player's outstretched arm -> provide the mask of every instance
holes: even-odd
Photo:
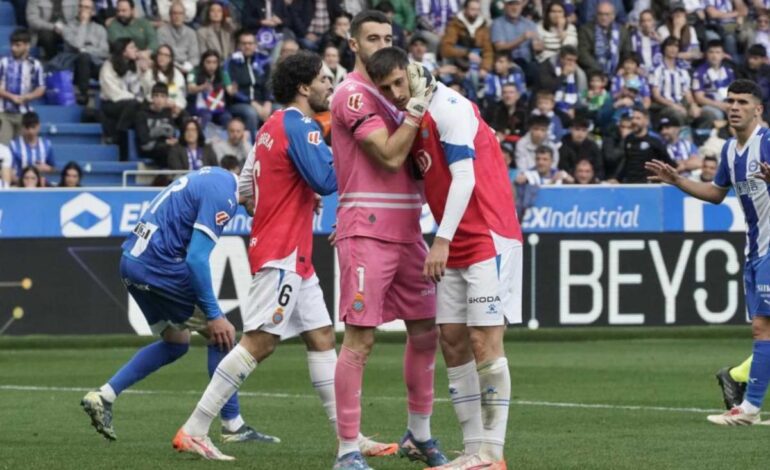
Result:
[[[653,160],[644,164],[645,168],[652,174],[647,178],[650,182],[671,184],[677,187],[686,193],[699,199],[716,204],[721,203],[728,192],[728,188],[722,188],[711,183],[699,182],[685,178],[678,173],[672,166],[657,160]]]

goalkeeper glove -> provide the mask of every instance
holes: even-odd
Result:
[[[436,82],[430,71],[420,64],[416,63],[410,63],[407,67],[407,75],[411,96],[406,106],[406,122],[418,128],[424,114],[427,110],[436,87]]]

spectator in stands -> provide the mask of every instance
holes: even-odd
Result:
[[[638,56],[641,60],[641,72],[646,75],[650,73],[662,63],[661,40],[660,36],[656,30],[656,20],[653,11],[648,9],[641,12],[639,19],[639,27],[630,35],[631,47],[634,56]]]
[[[602,3],[606,2],[612,5],[616,17],[619,23],[626,23],[627,15],[626,3],[622,0],[583,0],[578,9],[579,13],[579,19],[581,24],[596,21],[599,16],[601,16],[600,7]]]
[[[573,121],[569,129],[569,134],[565,135],[562,140],[562,144],[559,150],[559,162],[558,167],[570,174],[574,174],[578,161],[585,160],[589,160],[594,168],[594,173],[603,176],[603,164],[599,147],[594,141],[588,138],[590,123],[586,116],[578,115]]]
[[[58,187],[69,188],[81,187],[82,177],[82,168],[75,161],[70,161],[63,167]]]
[[[447,74],[452,74],[456,71],[456,67],[449,65],[442,67],[439,66],[435,54],[429,51],[428,41],[421,34],[413,34],[409,41],[408,54],[409,61],[421,64],[423,66],[434,75],[439,76]]]
[[[195,97],[192,113],[200,118],[201,126],[205,129],[209,121],[221,126],[226,126],[232,116],[227,110],[227,104],[236,91],[236,85],[232,83],[229,73],[221,64],[221,60],[217,52],[213,50],[208,50],[202,54],[200,65],[188,76],[187,88],[189,93]]]
[[[221,167],[237,175],[241,173],[242,165],[238,158],[233,155],[226,155],[221,158],[220,164],[220,168]]]
[[[765,106],[763,117],[766,122],[770,122],[770,61],[767,55],[767,49],[762,44],[754,44],[748,50],[746,54],[745,63],[740,72],[741,78],[749,79],[757,83],[762,91],[762,101]]]
[[[157,10],[157,14],[163,22],[168,23],[173,21],[173,17],[171,14],[171,6],[175,3],[180,3],[184,9],[184,16],[183,23],[191,23],[195,20],[197,13],[197,0],[155,0],[145,1],[139,0],[143,3],[157,4],[154,8]]]
[[[595,22],[586,23],[579,29],[579,64],[587,72],[599,70],[610,76],[614,75],[622,57],[627,56],[631,51],[631,44],[628,32],[624,26],[615,22],[616,12],[613,2],[606,0],[599,0]]]
[[[770,11],[763,9],[757,10],[756,23],[754,33],[754,35],[749,44],[761,44],[766,50],[770,48]]]
[[[551,123],[549,118],[545,116],[537,115],[531,117],[529,123],[529,130],[516,144],[516,167],[520,170],[531,169],[535,164],[536,150],[542,146],[550,147],[553,151],[553,156],[556,156],[558,151],[548,139],[548,130]]]
[[[466,0],[462,11],[450,20],[440,44],[440,55],[458,68],[461,72],[474,74],[483,80],[488,72],[492,71],[494,56],[494,50],[491,39],[490,28],[485,19],[480,13],[481,9],[479,0]],[[473,82],[477,83],[478,79]]]
[[[579,101],[580,94],[587,90],[587,82],[585,74],[577,65],[578,51],[574,46],[566,45],[560,50],[559,54],[548,59],[540,64],[538,75],[539,80],[538,88],[554,92],[556,101],[556,109],[572,118],[575,114],[575,108]]]
[[[102,118],[103,130],[108,142],[117,143],[120,148],[121,160],[126,160],[128,156],[128,148],[127,131],[133,127],[142,100],[140,76],[138,72],[137,61],[139,57],[139,51],[131,38],[121,38],[111,44],[111,57],[102,65],[99,76]],[[121,0],[122,5],[126,0]]]
[[[512,83],[507,83],[502,86],[502,98],[500,102],[494,104],[490,107],[485,109],[485,119],[496,132],[499,140],[503,140],[510,136],[523,136],[526,132],[525,126],[527,118],[527,113],[523,106],[518,106],[520,95],[516,86]]]
[[[233,22],[227,5],[221,0],[215,0],[208,4],[202,25],[197,31],[198,42],[200,51],[214,50],[218,53],[220,57],[229,57],[234,51],[234,42],[233,38],[234,30]]]
[[[738,57],[738,42],[736,33],[740,33],[745,20],[748,14],[748,9],[743,0],[705,0],[705,9],[707,17],[711,20],[710,26],[719,28],[718,32],[720,37],[724,40],[724,48],[732,59],[737,61]]]
[[[37,114],[33,112],[27,112],[22,117],[22,127],[20,135],[11,141],[10,148],[13,160],[13,169],[16,176],[21,178],[23,169],[30,166],[42,173],[49,173],[55,170],[55,163],[52,143],[49,139],[40,137],[40,120]]]
[[[135,126],[139,152],[142,157],[152,159],[159,167],[164,168],[171,148],[177,144],[176,131],[186,119],[185,113],[174,115],[169,103],[168,88],[164,83],[158,82],[153,85],[151,92],[151,100],[145,103],[137,114]]]
[[[216,155],[210,145],[205,144],[203,132],[197,120],[193,119],[188,119],[183,124],[180,130],[180,141],[177,145],[173,146],[168,155],[168,168],[172,170],[197,170],[205,166],[217,166],[218,164]]]
[[[270,70],[269,63],[262,63],[257,56],[256,40],[254,34],[242,29],[237,35],[237,50],[230,58],[227,69],[233,82],[237,87],[237,91],[233,96],[234,103],[229,109],[232,115],[242,117],[251,135],[255,136],[260,121],[264,122],[272,112],[272,104],[267,82]]]
[[[416,22],[416,31],[427,41],[430,52],[436,52],[441,37],[444,33],[449,22],[459,11],[459,0],[415,0]]]
[[[592,162],[588,159],[578,160],[575,166],[572,183],[581,185],[594,184],[600,184],[600,179],[596,176],[594,167]]]
[[[715,176],[717,172],[718,165],[718,161],[716,157],[710,155],[704,157],[703,160],[702,165],[699,176],[696,178],[700,181],[709,183],[714,181]]]
[[[707,44],[706,55],[706,62],[700,66],[694,71],[692,79],[692,90],[695,101],[702,107],[702,114],[712,120],[718,120],[725,119],[729,106],[725,101],[727,97],[727,89],[736,77],[735,71],[724,62],[724,51],[721,41],[711,41]]]
[[[45,181],[38,169],[32,166],[28,166],[21,171],[20,182],[19,187],[26,189],[31,189],[42,188],[46,187]]]
[[[62,33],[65,26],[76,23],[78,15],[78,0],[28,0],[26,8],[26,18],[30,29],[37,37],[37,44],[43,50],[46,59],[50,60],[56,55],[59,47],[62,43]]]
[[[553,145],[557,150],[561,144],[561,140],[565,132],[564,122],[569,120],[569,117],[560,112],[555,109],[555,95],[551,90],[541,89],[535,94],[535,107],[530,114],[535,116],[539,115],[549,118],[548,139]]]
[[[141,81],[142,91],[143,96],[151,98],[153,86],[158,83],[166,84],[167,88],[168,100],[172,113],[176,116],[183,112],[187,106],[187,90],[185,78],[181,71],[174,66],[174,50],[169,46],[164,44],[158,47],[152,58],[153,59],[152,66],[143,73]]]
[[[674,166],[681,175],[688,176],[692,171],[701,167],[701,159],[698,153],[698,149],[692,142],[681,137],[681,123],[674,118],[665,117],[660,120],[659,127],[660,134],[664,141],[669,156],[675,164]]]
[[[277,61],[279,61],[289,56],[297,53],[300,49],[300,44],[293,39],[289,38],[285,38],[282,42],[281,40],[280,48]]]
[[[11,57],[0,57],[0,143],[7,144],[21,129],[21,115],[31,110],[30,102],[40,98],[45,94],[43,67],[40,61],[29,56],[31,36],[27,29],[17,29],[10,35],[11,49]]]
[[[577,49],[578,43],[578,39],[577,30],[574,25],[569,23],[567,19],[565,6],[563,2],[559,0],[554,0],[547,5],[542,21],[538,25],[538,35],[543,44],[543,49],[537,56],[537,60],[541,63],[558,55],[565,46],[571,46]]]
[[[0,144],[0,189],[5,189],[11,186],[13,180],[12,167],[13,158],[9,147],[3,144]]]
[[[515,143],[508,141],[503,141],[500,145],[503,157],[508,173],[509,180],[512,185],[515,181],[516,175],[518,174],[518,170],[515,167]]]
[[[352,70],[355,64],[355,55],[349,47],[348,40],[352,16],[345,12],[343,12],[335,18],[331,29],[323,35],[320,42],[323,47],[330,45],[334,45],[338,50],[340,54],[340,64],[347,70]]]
[[[344,80],[347,74],[347,70],[339,64],[339,52],[336,46],[329,44],[323,48],[323,63],[327,70],[329,75],[332,79],[332,83],[335,87]]]
[[[242,120],[236,117],[229,122],[227,128],[227,139],[215,138],[212,143],[212,147],[216,155],[217,159],[221,162],[225,155],[234,155],[242,163],[246,161],[251,150],[250,139],[247,134],[245,126]]]
[[[533,186],[556,185],[560,185],[563,183],[571,183],[574,181],[572,177],[564,171],[555,168],[555,155],[552,147],[542,145],[536,148],[535,165],[529,169],[519,171],[515,180],[516,184]]]
[[[491,39],[496,51],[509,53],[513,60],[520,65],[529,79],[535,71],[529,69],[533,59],[533,40],[538,39],[536,23],[527,18],[521,16],[522,10],[526,4],[527,0],[504,0],[504,15],[494,20],[491,29]]]
[[[88,101],[88,95],[89,81],[93,78],[97,78],[99,69],[109,55],[106,29],[101,25],[92,21],[94,5],[92,0],[79,0],[78,5],[78,15],[76,20],[68,23],[60,30],[64,41],[64,50],[55,57],[48,65],[51,69],[67,69],[74,70],[74,82],[77,88],[77,103],[84,106]]]
[[[626,138],[624,155],[615,175],[615,180],[622,183],[647,183],[647,172],[644,167],[645,163],[654,159],[676,166],[669,156],[665,145],[658,136],[649,135],[649,113],[642,107],[636,107],[633,112],[631,121],[632,127],[632,133]]]
[[[700,109],[695,102],[691,92],[691,79],[688,70],[679,66],[677,59],[679,48],[678,41],[672,36],[663,41],[662,47],[664,59],[662,64],[655,70],[650,84],[651,88],[653,104],[652,110],[662,111],[670,116],[674,116],[681,122],[686,122],[688,115],[696,119],[700,114]]]
[[[392,45],[404,49],[407,47],[407,40],[405,31],[399,24],[395,22],[396,10],[390,0],[380,0],[374,9],[383,13],[391,21],[392,31]]]
[[[161,26],[158,30],[157,34],[159,43],[171,46],[174,51],[175,60],[174,65],[180,69],[186,74],[192,71],[194,67],[198,65],[200,59],[200,55],[197,36],[194,30],[184,24],[185,13],[185,9],[181,1],[177,0],[171,4],[169,12],[170,18],[170,22]]]
[[[340,3],[336,0],[293,0],[290,2],[286,2],[288,15],[292,22],[284,24],[289,28],[303,48],[311,50],[317,50],[322,35],[330,29],[332,20],[338,16],[342,10]]]
[[[241,22],[242,28],[252,31],[256,31],[261,30],[273,32],[282,32],[291,34],[289,27],[294,18],[290,17],[288,11],[288,4],[283,0],[252,0],[243,2],[243,6],[240,10],[242,15]],[[234,13],[237,11],[237,7],[231,11]]]
[[[611,95],[607,90],[608,77],[603,71],[595,70],[589,73],[588,84],[588,89],[581,93],[580,100],[580,106],[601,130],[607,125],[607,116],[612,114],[613,100]]]
[[[151,23],[146,18],[136,18],[135,13],[134,0],[118,0],[116,6],[116,14],[113,21],[107,26],[108,38],[111,44],[115,42],[119,39],[130,38],[138,51],[137,57],[141,69],[145,69],[149,67],[152,53],[158,48],[157,32]]]
[[[625,140],[632,132],[631,117],[631,112],[620,116],[617,126],[612,126],[606,129],[603,136],[602,143],[602,159],[604,167],[605,177],[615,175],[621,162],[623,161],[624,154]]]
[[[689,64],[693,61],[700,59],[702,55],[697,33],[694,27],[689,24],[686,10],[681,3],[674,2],[671,7],[671,11],[666,22],[657,29],[659,41],[661,42],[661,54],[663,53],[662,48],[662,43],[669,37],[673,37],[678,40],[679,52],[677,56],[683,68],[689,68]]]
[[[483,104],[484,108],[490,108],[501,101],[503,85],[512,84],[517,88],[519,97],[527,95],[526,79],[523,72],[519,66],[512,62],[508,53],[501,52],[496,54],[493,71],[486,75],[483,84],[482,94]]]
[[[642,73],[642,69],[640,66],[640,57],[635,52],[623,59],[621,68],[619,69],[618,74],[613,77],[611,89],[615,109],[623,108],[629,109],[635,106],[642,106],[646,109],[649,109],[651,105],[651,92],[649,83]]]
[[[394,16],[392,21],[405,31],[414,32],[416,27],[415,4],[414,0],[389,0],[394,9]],[[385,0],[375,0],[373,3],[376,7]],[[351,13],[351,15],[356,15],[346,8],[345,10]]]

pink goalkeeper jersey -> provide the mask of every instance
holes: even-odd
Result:
[[[419,186],[410,173],[410,164],[405,165],[395,173],[385,170],[366,154],[360,144],[371,132],[384,128],[391,134],[395,132],[402,120],[402,114],[380,95],[373,84],[356,72],[352,72],[336,89],[331,103],[333,160],[338,184],[339,203],[337,213],[337,239],[358,236],[370,237],[390,242],[409,243],[422,240],[420,218],[423,197]]]

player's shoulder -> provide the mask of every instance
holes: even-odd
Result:
[[[283,123],[286,135],[289,140],[293,140],[297,138],[303,139],[307,138],[308,142],[312,144],[318,144],[324,139],[320,128],[317,122],[312,118],[295,109],[288,109],[284,114]]]
[[[335,89],[331,104],[332,110],[342,111],[349,110],[355,112],[359,111],[367,104],[373,103],[373,101],[377,99],[373,85],[368,85],[350,76],[345,79]]]
[[[462,123],[467,119],[476,119],[475,113],[472,103],[465,97],[453,89],[438,82],[438,87],[431,100],[428,110],[432,118],[437,124],[456,123]]]

